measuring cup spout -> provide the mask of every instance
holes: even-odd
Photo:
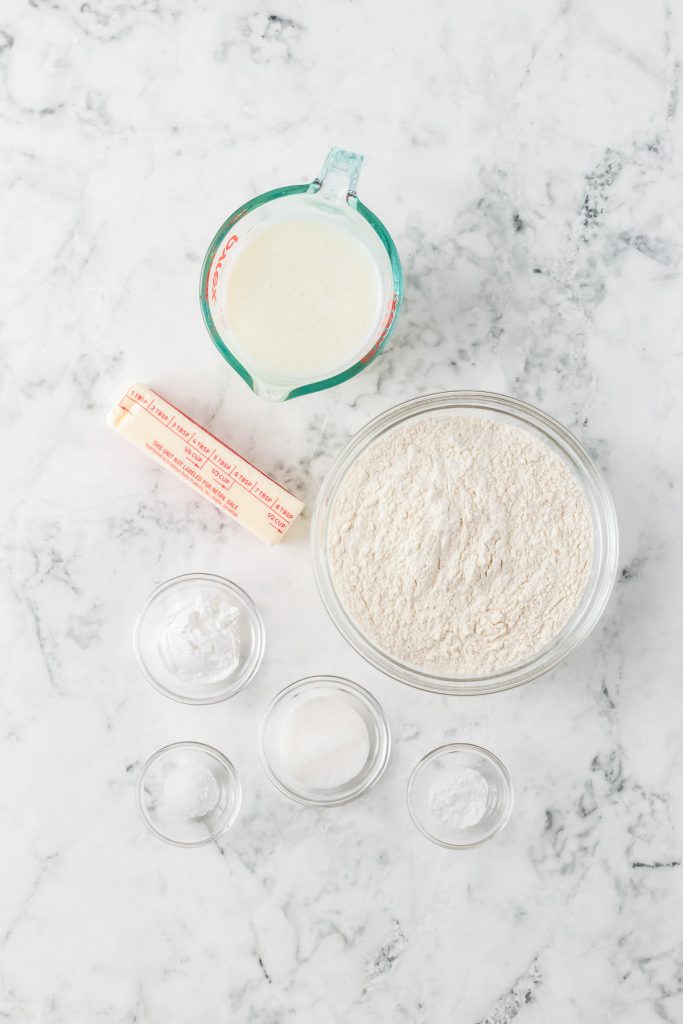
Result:
[[[334,147],[327,155],[319,176],[315,179],[311,186],[311,191],[317,192],[321,198],[346,202],[355,197],[357,185],[364,159],[363,155]]]

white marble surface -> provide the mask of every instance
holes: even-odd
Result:
[[[0,269],[1,377],[3,403],[0,984],[0,1018],[11,1022],[296,1023],[629,1024],[683,1021],[683,764],[681,678],[681,329],[683,324],[680,67],[683,54],[682,9],[668,0],[390,4],[387,0],[299,0],[270,7],[213,0],[5,0],[0,11]],[[311,501],[340,445],[373,415],[402,399],[443,388],[480,387],[516,394],[557,416],[591,447],[613,490],[621,522],[623,572],[605,618],[582,650],[554,674],[514,692],[485,698],[445,699],[404,688],[366,666],[334,631],[315,593],[307,547],[308,518],[279,549],[265,548],[105,429],[105,411],[136,377],[155,386]],[[196,292],[203,249],[226,213],[260,190],[313,177],[332,143],[367,153],[359,193],[394,233],[408,277],[404,311],[392,347],[371,369],[337,390],[278,406],[263,405],[220,361],[201,323]],[[260,713],[281,685],[317,670],[344,674],[368,686],[387,708],[396,745],[387,775],[359,804],[320,813],[288,803],[266,781],[254,747]],[[257,680],[239,698],[209,709],[174,705],[147,686],[134,664],[130,631],[142,599],[159,581],[191,569],[232,577],[252,595],[265,615],[269,651]],[[434,847],[415,831],[405,809],[406,776],[421,754],[447,739],[478,741],[499,753],[515,780],[518,804],[507,831],[488,847],[463,856]],[[226,840],[198,851],[169,848],[144,832],[132,794],[140,763],[158,746],[183,737],[210,741],[233,758],[244,780],[244,812]]]

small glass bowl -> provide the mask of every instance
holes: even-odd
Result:
[[[259,750],[264,770],[275,787],[292,800],[308,805],[335,806],[347,803],[361,796],[379,780],[387,765],[391,746],[389,726],[383,709],[374,697],[360,685],[342,678],[318,675],[302,679],[291,684],[277,694],[264,714],[259,731]],[[330,789],[307,788],[287,771],[280,754],[280,740],[282,727],[295,705],[313,697],[330,697],[341,698],[361,716],[368,730],[369,751],[366,763],[358,774],[343,785]]]
[[[239,778],[233,765],[222,753],[210,746],[199,742],[184,741],[171,744],[156,751],[146,762],[139,777],[136,793],[137,804],[141,817],[151,832],[165,842],[182,847],[197,847],[211,843],[225,833],[233,824],[240,810],[242,793]]]
[[[601,617],[613,588],[618,567],[618,525],[613,501],[601,474],[583,445],[557,421],[540,410],[509,396],[477,391],[453,391],[416,398],[397,405],[374,419],[354,435],[338,455],[320,489],[312,521],[311,538],[314,575],[323,603],[335,626],[356,651],[376,668],[399,681],[425,690],[451,694],[476,694],[501,691],[527,682],[553,669],[563,661],[586,639]],[[560,457],[580,485],[591,514],[593,525],[593,559],[589,578],[578,606],[560,633],[543,649],[518,664],[484,675],[457,675],[403,662],[384,651],[367,636],[351,617],[338,596],[331,573],[328,554],[328,537],[331,514],[339,488],[355,460],[378,439],[392,430],[418,418],[479,416],[525,430]]]
[[[462,850],[477,847],[499,834],[508,822],[513,806],[513,789],[507,769],[497,757],[482,747],[466,743],[452,743],[432,750],[415,767],[410,777],[407,790],[408,809],[415,825],[431,841],[446,848]],[[474,825],[462,828],[441,820],[433,813],[430,804],[431,787],[450,770],[463,767],[474,769],[483,776],[488,785],[487,805],[483,817]]]
[[[198,705],[217,703],[233,696],[245,687],[253,677],[261,664],[265,647],[265,633],[261,617],[250,597],[233,582],[213,574],[191,573],[174,578],[162,584],[148,597],[141,610],[134,629],[134,648],[139,667],[148,681],[162,694],[182,703]],[[239,634],[239,657],[236,666],[223,675],[215,669],[208,679],[198,674],[189,673],[184,677],[174,670],[163,656],[161,642],[170,616],[185,608],[191,608],[192,600],[216,595],[225,598],[238,610]]]

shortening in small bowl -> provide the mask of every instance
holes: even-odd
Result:
[[[341,631],[373,664],[404,681],[429,689],[463,692],[501,689],[530,679],[556,664],[589,632],[603,608],[613,584],[617,556],[616,521],[609,493],[584,448],[558,423],[529,406],[506,397],[474,392],[458,392],[409,401],[378,418],[352,439],[335,464],[322,489],[313,530],[315,571],[324,601]]]
[[[164,695],[188,704],[209,704],[227,699],[245,687],[257,671],[264,653],[264,627],[259,613],[250,597],[233,582],[212,574],[191,573],[166,581],[151,594],[142,608],[134,630],[134,647],[139,666],[150,683]]]

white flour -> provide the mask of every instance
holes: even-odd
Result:
[[[481,675],[510,667],[543,649],[563,628],[578,604],[590,574],[593,540],[591,514],[579,485],[560,457],[524,430],[479,417],[453,416],[418,420],[388,432],[361,454],[342,481],[331,513],[328,549],[332,579],[342,604],[363,632],[388,654],[419,667],[459,674]]]

